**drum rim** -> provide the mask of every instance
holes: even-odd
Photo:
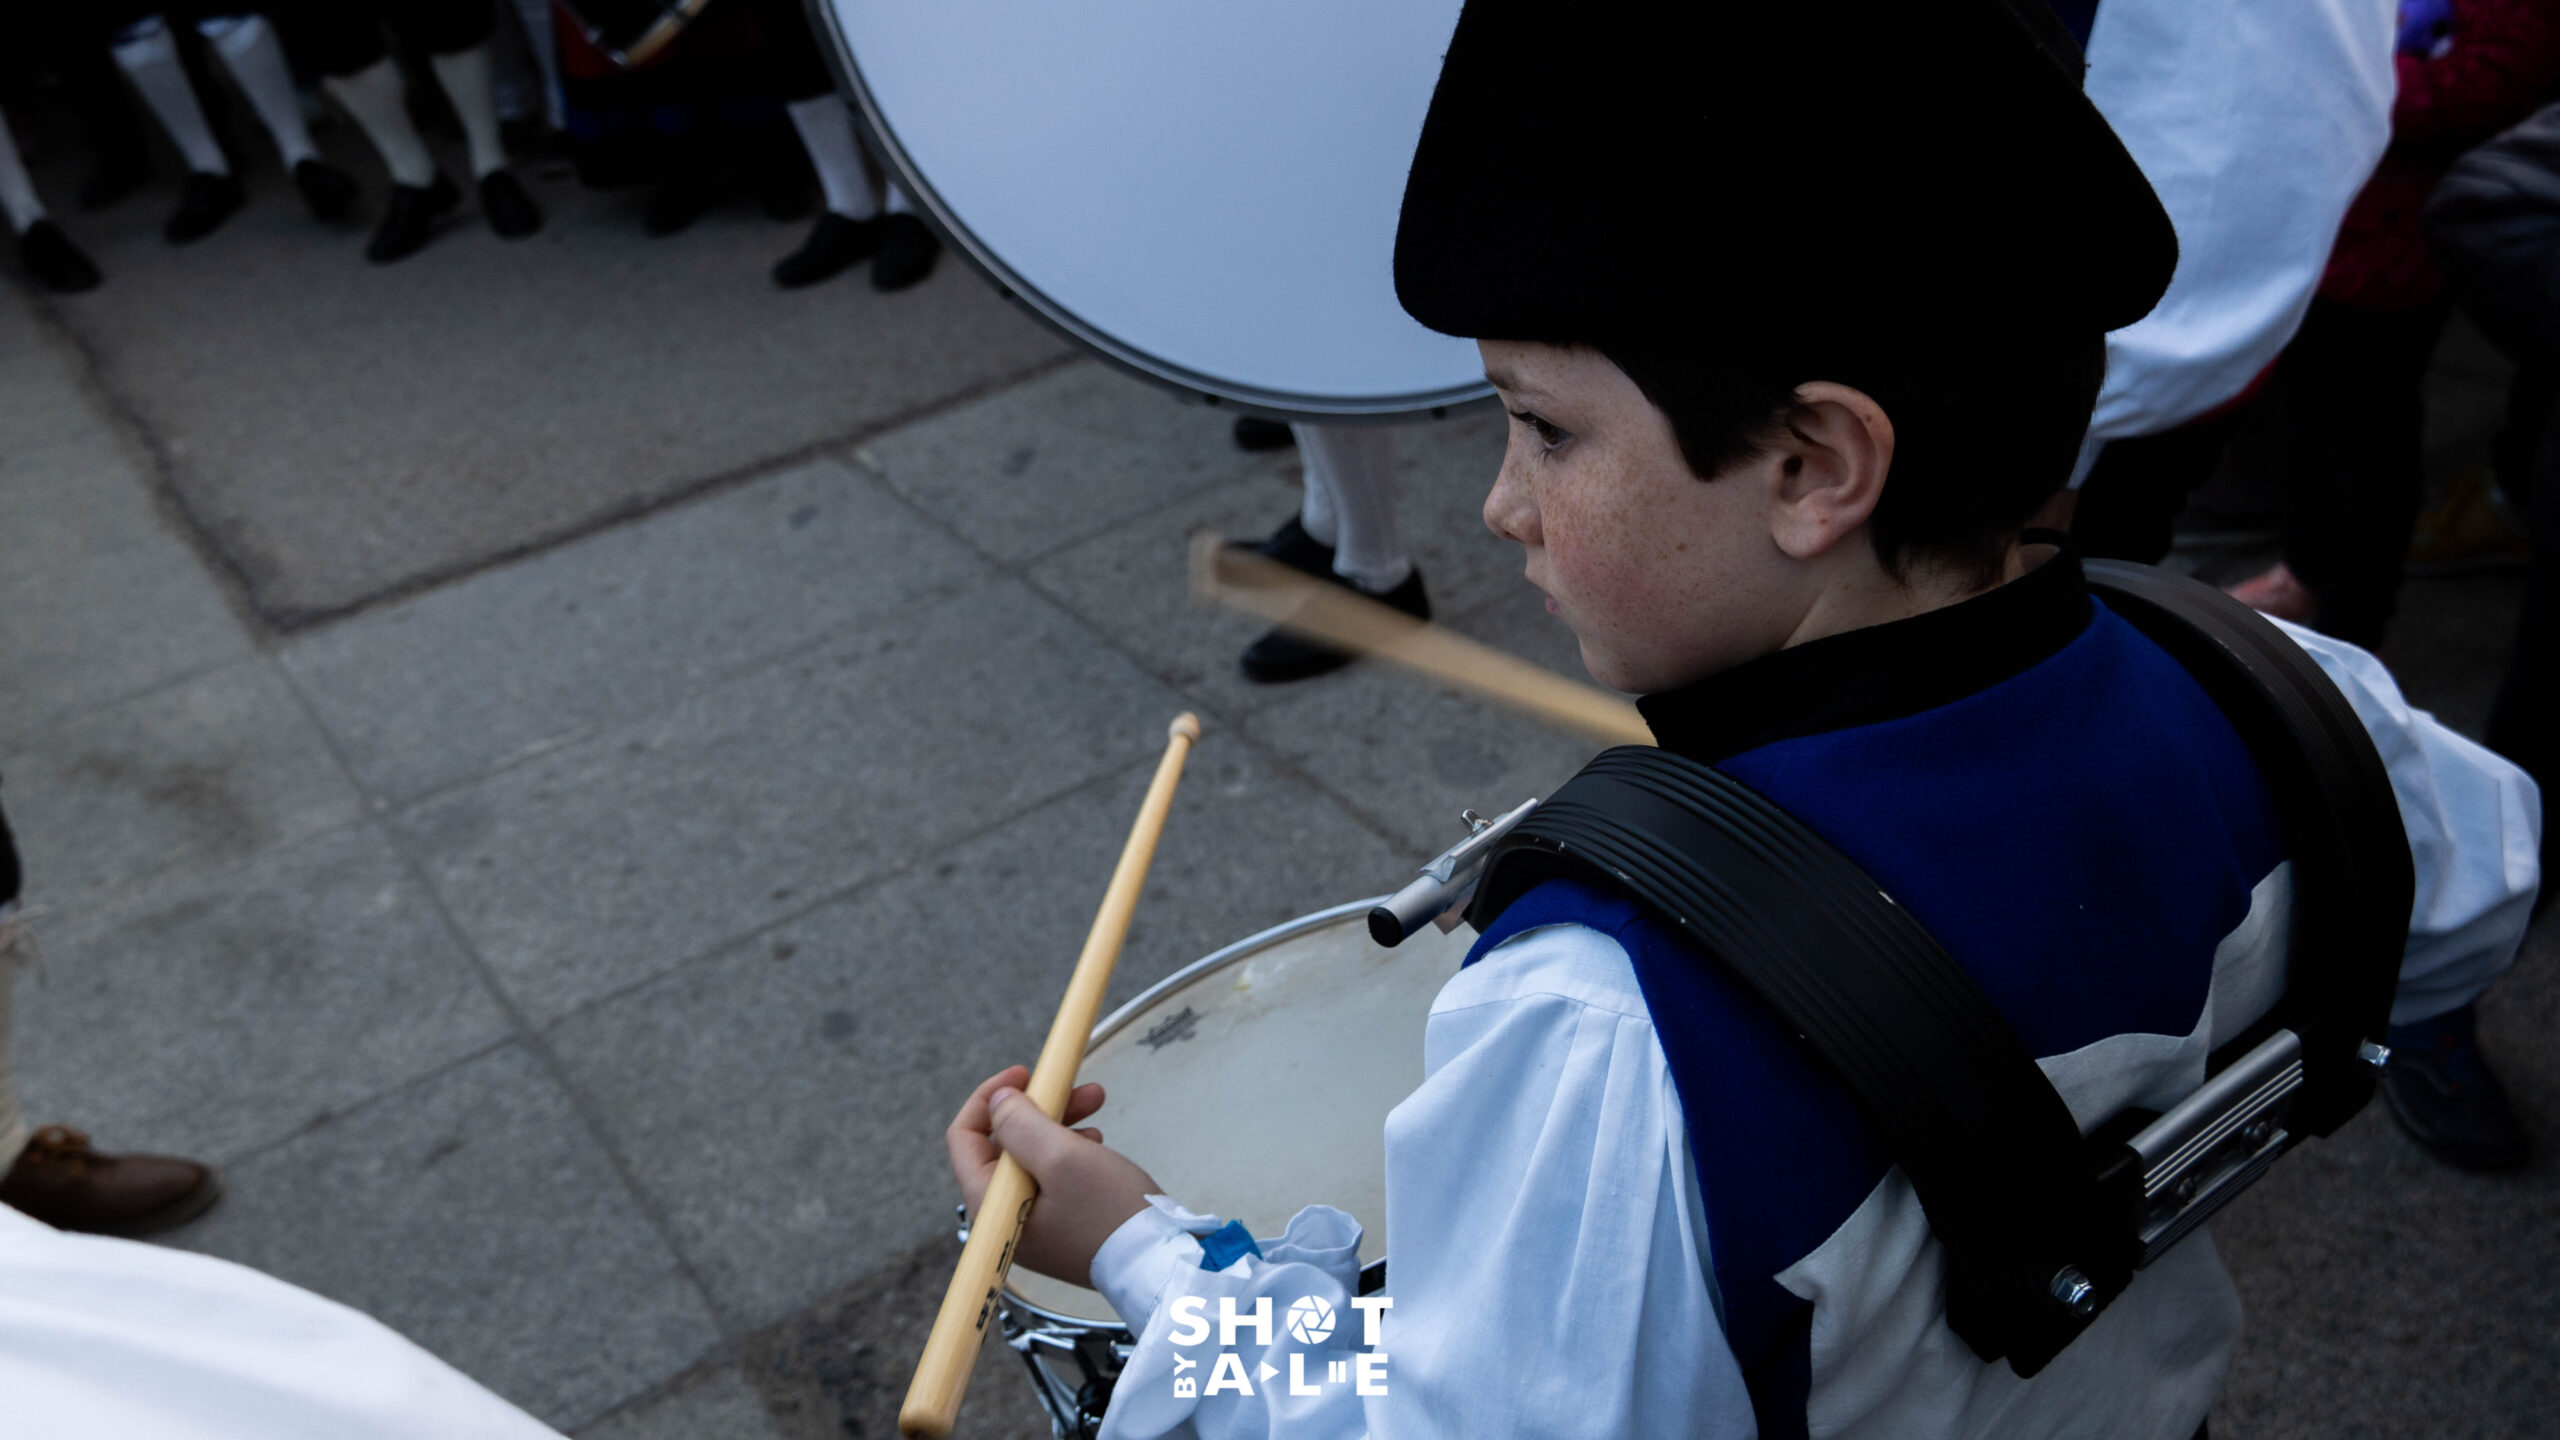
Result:
[[[1098,1023],[1087,1043],[1088,1051],[1130,1024],[1162,998],[1188,987],[1203,977],[1285,941],[1353,917],[1362,917],[1390,897],[1384,895],[1329,907],[1276,925],[1234,942],[1188,964],[1141,992]],[[1076,1327],[1087,1332],[1101,1328],[1127,1329],[1096,1318],[1049,1310],[1025,1297],[1008,1283],[1000,1288],[1000,1301],[1045,1323]]]
[[[1321,397],[1239,384],[1191,370],[1119,340],[1028,283],[966,227],[915,166],[867,84],[830,0],[803,0],[818,31],[826,37],[825,53],[841,90],[853,97],[871,133],[903,186],[952,248],[1004,295],[1053,330],[1123,371],[1194,402],[1277,418],[1325,423],[1395,423],[1442,418],[1493,400],[1490,381],[1363,399]]]

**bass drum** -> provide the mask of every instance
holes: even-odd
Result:
[[[1191,397],[1291,418],[1337,420],[1429,417],[1490,394],[1474,344],[1426,330],[1403,312],[1393,292],[1392,251],[1403,185],[1461,0],[1118,0],[1101,6],[1042,0],[812,0],[853,94],[904,186],[964,254],[1028,309],[1101,355]]]
[[[1193,963],[1128,1003],[1098,1025],[1077,1078],[1106,1086],[1105,1108],[1094,1118],[1110,1145],[1129,1156],[1189,1207],[1240,1221],[1256,1236],[1277,1236],[1302,1204],[1338,1205],[1362,1224],[1363,1291],[1381,1279],[1385,1236],[1383,1129],[1389,1111],[1421,1083],[1423,1029],[1435,996],[1456,972],[1475,932],[1443,933],[1429,925],[1392,951],[1371,940],[1366,919],[1377,900],[1365,900],[1309,915],[1238,942]],[[1106,1300],[1090,1290],[1016,1268],[1008,1279],[999,1314],[1007,1341],[1028,1362],[1035,1387],[1061,1436],[1090,1435],[1098,1426],[1132,1337]]]

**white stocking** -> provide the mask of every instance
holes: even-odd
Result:
[[[553,131],[565,131],[567,127],[564,96],[559,73],[557,36],[552,13],[553,0],[514,0],[514,6],[542,79],[548,123]]]
[[[217,143],[179,57],[173,36],[164,22],[155,16],[128,30],[113,46],[113,56],[194,172],[216,175],[229,175],[228,163]]]
[[[494,101],[489,51],[485,44],[461,52],[431,56],[431,62],[440,83],[463,125],[475,178],[484,177],[508,166]]]
[[[0,120],[0,211],[4,211],[13,232],[22,234],[48,215],[35,191],[4,120]],[[5,1025],[5,1000],[0,1000],[0,1025]],[[0,1068],[0,1087],[6,1084],[5,1068]],[[5,1031],[0,1031],[0,1046],[5,1046]],[[5,976],[0,976],[0,986],[6,986]],[[4,1124],[8,1116],[0,1115],[0,1124]]]
[[[13,903],[0,909],[0,1174],[5,1174],[21,1153],[30,1135],[17,1104],[10,1044],[14,983],[26,942],[23,913]]]
[[[326,87],[354,119],[380,153],[395,183],[412,188],[424,188],[435,182],[435,164],[407,115],[405,89],[396,61],[388,56],[351,76],[326,78]]]
[[[200,22],[198,28],[224,62],[275,143],[288,172],[304,160],[317,157],[281,45],[272,26],[260,15],[210,18]]]
[[[854,221],[870,220],[881,208],[865,168],[849,111],[841,99],[832,92],[790,103],[786,108],[821,182],[828,210]]]
[[[1313,539],[1335,546],[1334,571],[1366,593],[1382,594],[1403,583],[1414,568],[1397,541],[1394,512],[1393,432],[1384,426],[1345,426],[1292,423],[1303,461],[1306,487],[1300,522]]]

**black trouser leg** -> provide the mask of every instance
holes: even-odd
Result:
[[[2543,789],[2547,804],[2560,786],[2560,416],[2546,425],[2531,470],[2529,493],[2523,495],[2525,519],[2534,534],[2532,558],[2509,665],[2491,713],[2485,741],[2526,770]],[[2551,828],[2547,820],[2545,854],[2551,855]],[[2546,869],[2546,890],[2555,882]]]
[[[2109,442],[2084,481],[2071,522],[2074,545],[2082,556],[2156,564],[2168,555],[2173,543],[2175,520],[2191,494],[2210,480],[2223,452],[2234,416],[2224,412],[2160,434]]]
[[[2413,311],[2379,310],[2316,299],[2300,331],[2280,362],[2273,382],[2284,451],[2285,559],[2296,575],[2319,599],[2318,629],[2369,649],[2380,643],[2394,608],[2422,489],[2423,379],[2448,312],[2441,304]]]

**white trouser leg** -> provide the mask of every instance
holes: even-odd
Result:
[[[327,78],[325,86],[355,120],[382,157],[395,183],[420,189],[433,183],[436,171],[431,155],[407,115],[404,83],[395,60],[388,56],[351,76]]]
[[[4,211],[13,232],[21,234],[48,216],[32,184],[4,120],[0,122],[0,211]],[[0,1035],[0,1045],[5,1045],[5,1035]]]
[[[1384,426],[1344,426],[1292,423],[1306,471],[1307,491],[1301,522],[1313,537],[1336,548],[1334,571],[1367,593],[1381,594],[1403,583],[1414,568],[1397,541],[1394,513],[1393,432]],[[1320,533],[1310,518],[1311,512],[1330,523],[1331,536]]]
[[[819,177],[829,210],[854,221],[870,220],[881,208],[865,167],[848,108],[838,96],[831,92],[787,104],[787,112]]]
[[[228,176],[228,163],[214,137],[178,54],[174,37],[161,19],[153,17],[128,30],[113,46],[114,58],[194,172]]]
[[[493,82],[488,48],[485,44],[458,53],[431,56],[432,68],[464,127],[474,178],[481,178],[508,166],[494,103]]]
[[[276,145],[286,170],[316,156],[284,52],[273,28],[261,15],[207,18],[198,27],[242,89]]]
[[[0,915],[0,1175],[11,1167],[26,1144],[29,1133],[18,1107],[10,1045],[14,986],[24,939],[24,916],[13,906]]]

